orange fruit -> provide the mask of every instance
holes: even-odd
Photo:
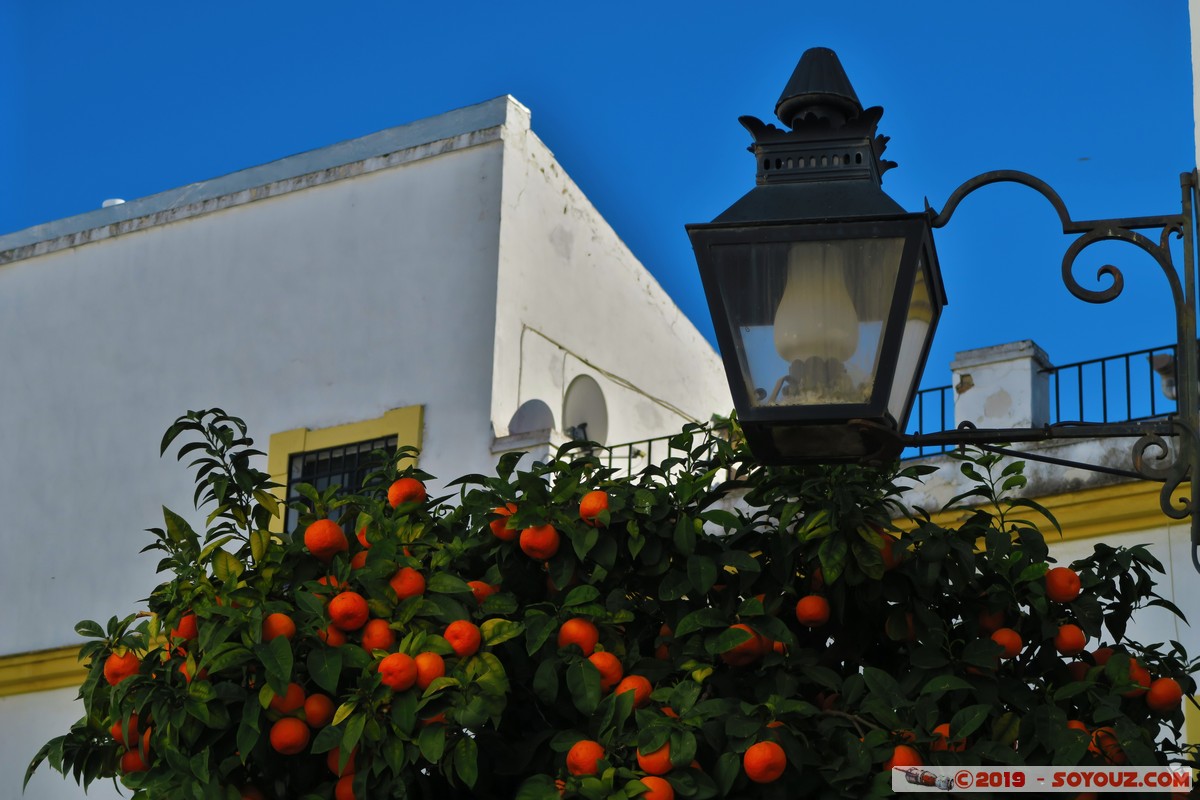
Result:
[[[402,601],[408,598],[423,595],[426,589],[426,581],[423,575],[414,568],[406,566],[399,569],[389,580],[389,584],[397,595],[398,599]]]
[[[198,638],[198,622],[195,613],[188,612],[182,616],[177,624],[170,632],[169,637],[173,640],[181,640],[190,641]]]
[[[344,767],[339,770],[339,765],[341,756],[340,747],[334,747],[327,755],[326,762],[328,769],[336,776],[340,777],[346,775],[354,774],[356,769],[355,764],[357,749],[352,750]]]
[[[281,714],[288,715],[303,707],[306,699],[304,690],[298,683],[290,682],[284,695],[275,695],[270,702],[269,708]]]
[[[547,561],[557,553],[560,542],[560,535],[552,525],[546,524],[544,525],[528,527],[521,531],[519,538],[519,545],[522,551],[530,557],[540,561]]]
[[[294,717],[284,717],[273,724],[269,733],[269,738],[272,748],[283,755],[293,755],[302,752],[307,748],[310,738],[310,732],[308,726],[302,721]]]
[[[812,628],[820,627],[827,623],[830,617],[830,606],[827,599],[819,595],[807,595],[798,601],[795,608],[795,613],[798,621],[807,627]]]
[[[1054,638],[1054,644],[1057,651],[1064,656],[1073,656],[1083,652],[1087,643],[1087,636],[1079,626],[1072,624],[1063,624],[1059,629]]]
[[[599,640],[599,631],[595,624],[589,620],[581,617],[575,617],[565,621],[559,629],[557,639],[557,645],[560,649],[573,644],[579,647],[585,657],[592,655]]]
[[[357,531],[356,537],[360,544],[364,549],[368,549],[372,546],[367,536],[367,527],[365,525]]]
[[[779,779],[785,770],[787,765],[786,755],[780,745],[772,741],[763,741],[750,746],[743,755],[743,766],[747,776],[753,782],[762,784],[771,783]]]
[[[345,634],[340,629],[333,625],[331,625],[318,631],[318,637],[326,644],[332,647],[338,647],[344,645],[347,640]]]
[[[499,587],[492,585],[480,580],[473,580],[467,582],[478,604],[482,604],[486,598],[499,591]]]
[[[633,704],[635,708],[642,708],[649,702],[652,685],[647,678],[641,675],[627,675],[616,686],[614,693],[618,696],[630,690],[634,693]]]
[[[586,493],[580,503],[580,518],[589,525],[597,525],[600,512],[608,510],[608,494],[600,489]]]
[[[1092,735],[1092,741],[1087,750],[1096,755],[1102,755],[1109,764],[1124,764],[1127,760],[1123,750],[1120,746],[1114,730],[1110,727],[1105,726],[1096,729]]]
[[[333,624],[343,631],[353,631],[363,627],[369,616],[369,609],[366,601],[358,592],[346,591],[332,598],[328,605],[329,616]]]
[[[131,650],[127,650],[122,654],[112,653],[104,660],[103,673],[106,680],[111,686],[115,686],[127,678],[139,672],[141,662],[137,655]]]
[[[1056,567],[1048,571],[1045,576],[1046,596],[1053,601],[1061,603],[1067,603],[1073,601],[1081,592],[1081,582],[1077,572],[1067,567]]]
[[[123,724],[123,720],[117,720],[110,728],[110,733],[113,739],[127,746],[135,745],[139,736],[138,715],[134,713],[130,715],[128,733],[126,734]]]
[[[672,770],[669,741],[650,753],[645,753],[639,748],[636,753],[636,757],[639,768],[650,775],[662,776]]]
[[[368,554],[366,550],[362,550],[353,556],[350,561],[351,568],[357,570],[365,567]]]
[[[1000,610],[992,611],[987,609],[983,609],[979,611],[977,618],[980,629],[984,632],[989,634],[1004,626],[1006,621],[1006,615],[1004,611]]]
[[[512,541],[517,538],[518,532],[516,529],[507,527],[508,517],[517,511],[517,506],[513,503],[508,503],[506,506],[494,508],[492,512],[497,518],[489,522],[489,527],[495,537],[503,541]]]
[[[387,493],[389,504],[393,509],[405,503],[424,503],[427,498],[427,494],[424,484],[419,480],[409,477],[403,477],[393,482],[389,487]]]
[[[311,728],[324,727],[331,722],[336,709],[333,700],[324,694],[315,693],[305,698],[304,705],[305,720]]]
[[[466,657],[476,654],[482,642],[482,637],[479,627],[467,620],[456,620],[448,625],[444,632],[443,636],[451,646],[457,656]]]
[[[991,639],[1002,647],[1001,658],[1008,659],[1014,658],[1021,650],[1024,643],[1019,633],[1012,629],[1007,627],[1000,628],[991,634]]]
[[[903,558],[903,549],[899,544],[898,538],[893,535],[880,532],[883,539],[883,543],[879,550],[886,571],[890,571],[899,565]]]
[[[894,747],[893,754],[884,764],[884,769],[890,772],[894,768],[898,767],[902,768],[918,766],[923,766],[924,762],[920,754],[916,749],[909,745],[903,744],[899,744]]]
[[[149,766],[147,762],[148,758],[144,759],[137,748],[133,748],[128,750],[122,754],[120,761],[120,769],[122,773],[128,773],[143,772],[148,770]]]
[[[340,778],[335,785],[335,800],[356,800],[356,796],[353,789],[354,774],[349,774]]]
[[[1111,647],[1101,647],[1091,653],[1091,658],[1095,665],[1103,667],[1114,653],[1116,651]]]
[[[307,526],[303,536],[305,545],[313,556],[324,562],[330,562],[337,553],[348,551],[349,545],[346,535],[338,524],[329,519],[320,519]]]
[[[1139,697],[1146,693],[1151,684],[1151,676],[1149,672],[1139,661],[1134,658],[1130,657],[1129,664],[1129,675],[1130,681],[1134,683],[1135,687],[1127,691],[1122,693],[1122,696],[1130,698]]]
[[[1168,677],[1162,677],[1152,681],[1144,698],[1147,706],[1152,710],[1158,713],[1164,713],[1173,711],[1179,707],[1183,696],[1182,690],[1179,684],[1175,679]]]
[[[1092,735],[1090,730],[1083,721],[1071,719],[1067,723],[1066,728],[1079,731],[1087,735],[1090,742]]]
[[[574,776],[595,775],[599,770],[599,761],[605,757],[604,748],[596,741],[584,739],[575,743],[569,750],[566,757],[566,766],[569,773]]]
[[[722,660],[733,666],[745,666],[756,661],[764,655],[764,637],[744,623],[738,623],[731,626],[731,629],[743,630],[751,634],[749,639],[725,651],[721,655]]]
[[[1086,680],[1090,667],[1090,665],[1085,662],[1077,660],[1066,665],[1067,672],[1072,681],[1078,682]]]
[[[951,741],[948,739],[950,731],[950,727],[949,723],[941,723],[932,730],[935,737],[930,746],[930,750],[936,752],[948,751],[955,752],[962,752],[966,747],[966,740],[962,739]]]
[[[240,800],[266,800],[265,795],[257,787],[250,785],[239,787]]]
[[[368,620],[362,629],[361,640],[362,647],[369,652],[376,650],[390,650],[396,643],[395,633],[390,627],[389,620],[378,618]]]
[[[434,652],[426,651],[417,654],[414,659],[417,671],[416,685],[424,692],[434,680],[445,675],[445,663],[442,656]]]
[[[417,668],[415,660],[410,656],[404,653],[394,653],[385,657],[378,665],[377,670],[381,677],[381,682],[395,691],[404,691],[410,688],[417,682]]]
[[[645,793],[639,796],[639,800],[674,800],[675,794],[672,786],[666,779],[652,775],[638,778],[638,780],[648,789]]]
[[[322,586],[334,590],[327,593],[333,595],[337,594],[341,589],[342,585],[336,576],[329,575],[319,578],[317,582]],[[322,590],[318,592],[322,596],[328,592]]]
[[[294,639],[297,629],[291,617],[281,612],[276,612],[268,615],[263,621],[262,636],[263,641],[270,641],[280,636],[290,640]]]
[[[600,685],[603,692],[609,691],[619,683],[623,675],[623,667],[619,659],[612,653],[604,651],[594,653],[587,658],[597,669],[600,673]]]

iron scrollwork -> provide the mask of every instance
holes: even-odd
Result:
[[[1087,247],[1102,241],[1118,241],[1133,245],[1157,262],[1168,283],[1176,320],[1177,412],[1166,420],[1146,423],[1100,424],[1065,423],[1027,431],[945,431],[938,434],[920,434],[905,438],[906,445],[985,443],[1071,438],[1138,437],[1131,450],[1135,476],[1164,484],[1160,492],[1160,508],[1168,518],[1180,520],[1190,516],[1193,563],[1200,572],[1200,514],[1196,506],[1200,496],[1200,366],[1200,349],[1197,345],[1195,239],[1197,228],[1195,213],[1198,178],[1196,171],[1181,175],[1182,202],[1181,214],[1092,220],[1073,220],[1060,196],[1041,179],[1020,171],[1000,170],[977,175],[954,190],[941,211],[935,213],[926,201],[926,212],[934,229],[945,226],[963,199],[983,186],[1004,182],[1029,186],[1048,200],[1057,214],[1064,234],[1077,237],[1064,252],[1061,275],[1066,288],[1079,300],[1095,304],[1108,303],[1121,295],[1126,281],[1119,267],[1106,263],[1097,270],[1096,281],[1109,283],[1100,289],[1085,288],[1076,278],[1073,271],[1076,260]],[[1172,239],[1183,241],[1184,269],[1177,268],[1170,247]],[[1119,473],[1094,465],[1070,462],[1072,466]],[[1177,491],[1187,483],[1191,495],[1177,497]],[[1139,232],[1158,231],[1157,240]]]

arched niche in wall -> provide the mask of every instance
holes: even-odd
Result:
[[[555,425],[554,414],[548,404],[539,399],[533,399],[525,402],[520,406],[509,421],[508,430],[510,435],[554,429]]]
[[[578,375],[569,385],[565,395],[563,413],[563,432],[571,438],[588,440],[601,444],[606,444],[608,432],[608,416],[606,402],[599,384],[588,375]]]

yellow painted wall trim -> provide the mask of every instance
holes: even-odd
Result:
[[[75,687],[81,686],[88,672],[77,659],[79,647],[64,647],[51,650],[0,656],[0,697],[33,692]]]
[[[1097,537],[1166,526],[1174,521],[1163,513],[1158,502],[1161,484],[1142,481],[1116,484],[1035,498],[1037,502],[1049,509],[1063,529],[1063,540]],[[968,517],[969,511],[960,510],[951,512],[942,512],[932,515],[933,521],[940,525],[956,525]],[[1030,509],[1016,509],[1019,517],[1037,522],[1050,543],[1060,540],[1052,528],[1041,526],[1040,515]]]
[[[273,482],[280,484],[274,494],[283,502],[288,478],[289,458],[296,453],[329,448],[395,435],[399,446],[411,446],[420,449],[423,420],[423,407],[418,405],[389,410],[377,418],[318,429],[298,428],[270,435],[268,447],[268,471]],[[283,528],[283,518],[275,518],[271,532],[280,533]]]

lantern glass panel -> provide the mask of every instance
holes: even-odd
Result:
[[[788,407],[868,403],[873,395],[881,350],[905,241],[897,237],[718,245],[711,248],[727,319],[752,407]]]
[[[905,420],[912,392],[920,378],[931,327],[934,323],[935,311],[931,301],[925,261],[923,257],[917,265],[916,276],[911,297],[907,307],[908,312],[898,353],[896,369],[887,409],[895,420]]]

